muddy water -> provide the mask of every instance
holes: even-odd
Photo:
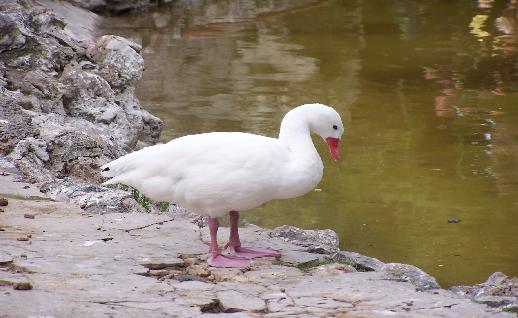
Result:
[[[343,160],[337,163],[331,160],[322,141],[315,139],[326,166],[324,178],[316,191],[298,199],[274,202],[244,214],[245,221],[269,227],[289,224],[306,228],[331,228],[339,234],[342,248],[374,256],[386,262],[401,262],[415,264],[438,278],[443,286],[481,282],[493,271],[502,271],[509,275],[518,275],[518,34],[517,9],[505,1],[392,1],[177,1],[154,12],[111,19],[102,32],[122,34],[143,45],[146,70],[137,93],[144,107],[163,119],[165,126],[162,136],[163,141],[186,134],[213,131],[243,131],[275,136],[283,114],[293,106],[316,101],[331,105],[342,114],[347,129],[341,147]]]

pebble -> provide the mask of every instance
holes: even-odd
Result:
[[[5,211],[4,210],[4,209],[0,208],[0,213]]]
[[[159,258],[161,257],[158,257],[154,258],[146,258],[139,261],[139,264],[151,270],[155,270],[169,268],[175,268],[182,267],[184,266],[184,262],[182,259],[174,257],[167,257]]]
[[[4,198],[0,198],[0,206],[7,206],[8,204],[8,200]]]
[[[19,241],[29,241],[30,237],[28,236],[20,236],[22,237],[17,237],[16,240]]]
[[[13,288],[16,290],[31,290],[33,287],[31,283],[29,282],[21,282],[13,284]]]
[[[187,268],[187,272],[188,274],[202,277],[207,277],[211,274],[210,273],[204,266],[200,265],[192,265]]]
[[[34,219],[35,217],[35,215],[34,214],[26,213],[25,215],[24,213],[24,218],[30,219]]]

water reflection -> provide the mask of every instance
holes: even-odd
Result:
[[[326,162],[325,176],[320,186],[322,190],[294,200],[274,202],[243,216],[249,221],[272,227],[287,223],[303,227],[331,228],[338,232],[344,248],[379,257],[383,260],[412,263],[437,276],[444,285],[480,282],[496,269],[518,276],[518,245],[509,243],[518,231],[518,111],[516,104],[518,77],[517,10],[515,1],[388,1],[176,1],[156,12],[111,20],[104,32],[121,34],[143,44],[147,70],[137,92],[143,104],[165,121],[164,140],[190,133],[231,130],[246,131],[274,136],[284,113],[294,105],[316,101],[332,105],[343,114],[347,129],[343,144],[344,161],[337,163],[330,161],[322,142],[315,140]],[[448,223],[448,219],[459,219],[460,223]]]

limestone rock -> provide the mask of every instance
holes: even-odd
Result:
[[[81,207],[87,211],[94,211],[102,213],[118,212],[122,213],[135,212],[147,212],[145,208],[135,201],[130,192],[104,187],[82,182],[69,178],[66,178],[55,181],[46,182],[42,185],[40,191],[60,201],[72,202]]]
[[[120,14],[125,12],[139,10],[151,7],[151,6],[156,5],[156,1],[148,0],[67,0],[70,2],[80,7],[97,12],[109,13],[114,14]],[[167,2],[171,0],[167,0],[163,2]]]
[[[495,272],[483,283],[472,286],[453,286],[448,289],[457,294],[471,299],[476,302],[488,304],[493,307],[498,307],[507,306],[518,307],[518,277],[510,277],[500,272]]]
[[[332,256],[332,258],[337,259],[341,259],[354,266],[354,267],[364,271],[379,271],[384,265],[384,263],[377,259],[359,254],[360,253],[345,251],[340,251]]]
[[[134,87],[142,74],[143,64],[139,46],[123,38],[115,36],[104,36],[94,41],[93,27],[98,22],[94,14],[64,3],[41,0],[0,1],[0,116],[0,156],[6,156],[23,175],[26,180],[46,183],[50,194],[79,196],[72,188],[83,191],[91,188],[79,185],[86,182],[97,183],[102,181],[98,168],[103,164],[135,149],[156,143],[161,129],[161,121],[141,108],[134,92]],[[90,209],[107,205],[119,205],[119,210],[127,206],[126,196],[115,196],[116,202],[97,204],[88,199]],[[71,176],[78,184],[72,187],[61,179]],[[100,190],[90,196],[99,199]]]
[[[380,270],[385,274],[387,278],[392,279],[400,280],[404,281],[409,282],[415,286],[419,290],[424,290],[440,288],[440,287],[435,278],[426,273],[417,267],[412,265],[407,264],[393,263],[387,263],[382,266]]]
[[[285,225],[271,230],[270,237],[278,237],[297,245],[307,248],[307,251],[312,253],[327,254],[335,253],[339,251],[339,243],[337,234],[333,231],[329,229],[323,230],[305,230],[292,226]]]
[[[333,276],[338,274],[342,272],[350,273],[351,272],[357,272],[357,271],[353,266],[344,264],[334,263],[333,264],[329,264],[316,267],[310,270],[311,275],[316,276],[324,277],[327,276]]]
[[[119,36],[110,35],[106,35],[99,38],[95,44],[90,46],[87,51],[87,55],[100,66],[99,73],[112,87],[119,88],[134,84],[140,79],[144,68],[144,60],[140,54],[141,48],[139,45]]]

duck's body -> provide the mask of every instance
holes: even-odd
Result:
[[[252,134],[233,132],[215,132],[210,133],[184,136],[165,144],[148,147],[120,158],[110,163],[106,176],[114,176],[104,184],[121,183],[135,188],[153,200],[177,203],[191,211],[211,217],[220,217],[231,211],[246,211],[271,200],[291,198],[302,195],[313,189],[321,179],[323,171],[323,164],[317,152],[297,160],[294,154],[277,139]]]
[[[103,184],[111,184],[120,183],[134,187],[153,200],[177,203],[196,213],[208,216],[212,239],[211,250],[213,255],[209,260],[209,265],[225,267],[240,267],[246,265],[242,257],[249,258],[278,255],[276,252],[241,248],[237,231],[238,211],[248,210],[274,199],[286,199],[303,195],[315,187],[322,178],[323,166],[321,159],[313,144],[310,133],[315,132],[327,141],[332,156],[337,160],[338,156],[337,146],[344,129],[339,115],[330,107],[319,104],[307,104],[298,107],[289,112],[282,121],[279,138],[271,138],[253,134],[233,132],[217,132],[185,136],[173,140],[168,143],[149,147],[122,157],[101,167],[105,176],[113,178]],[[227,257],[220,254],[216,244],[217,218],[229,212],[231,217],[231,235],[229,244],[234,256]]]

